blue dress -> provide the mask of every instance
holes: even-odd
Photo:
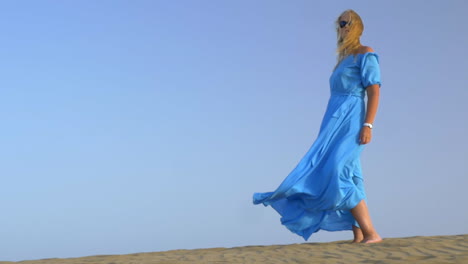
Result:
[[[356,55],[351,55],[342,60],[329,79],[331,95],[320,128],[317,138],[305,155],[274,192],[254,193],[253,198],[253,203],[273,207],[281,216],[281,223],[291,231],[301,236],[307,241],[312,234],[320,230],[334,231],[345,230],[352,230],[353,225],[360,227],[350,212],[363,198],[367,203],[360,161],[360,155],[364,145],[359,144],[359,137],[365,116],[365,88],[374,84],[381,85],[380,78],[379,57],[374,51]]]

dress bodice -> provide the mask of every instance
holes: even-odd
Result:
[[[343,94],[359,96],[364,98],[366,87],[375,84],[381,85],[380,77],[379,58],[375,52],[368,52],[362,54],[350,55],[341,61],[331,75],[329,81],[331,94]]]

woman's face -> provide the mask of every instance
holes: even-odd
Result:
[[[339,34],[342,39],[345,39],[347,35],[349,32],[349,22],[351,18],[349,14],[348,13],[344,13],[339,19],[339,24],[340,24],[344,22],[347,22],[345,26],[343,27],[342,27],[339,25],[338,30],[339,30]]]

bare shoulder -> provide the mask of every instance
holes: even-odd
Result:
[[[374,52],[374,49],[372,47],[368,46],[361,46],[359,49],[359,53],[361,53]]]

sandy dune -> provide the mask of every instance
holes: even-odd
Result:
[[[386,238],[382,243],[372,244],[352,244],[348,241],[339,241],[327,243],[308,243],[284,245],[260,246],[250,246],[230,248],[215,248],[188,250],[174,250],[162,252],[143,253],[124,255],[101,255],[77,258],[59,259],[49,259],[13,262],[0,262],[0,264],[22,263],[33,264],[151,264],[157,263],[162,264],[191,263],[216,264],[225,263],[318,263],[412,263],[436,264],[447,263],[468,263],[468,234],[463,235],[395,238]]]

